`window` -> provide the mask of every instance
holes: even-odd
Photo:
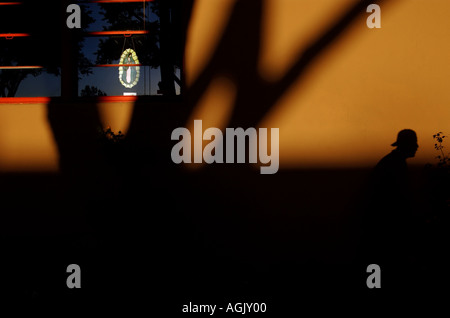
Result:
[[[56,8],[52,7],[45,11],[34,2],[0,2],[0,97],[60,96],[60,81],[59,54],[53,54],[56,47],[52,37],[44,36],[48,34],[52,34],[55,27],[55,21],[47,18],[56,15]],[[41,16],[44,21],[38,21]]]
[[[173,12],[180,11],[174,1],[167,0],[75,1],[81,8],[81,29],[68,29],[65,23],[67,18],[71,13],[66,12],[67,1],[55,2],[55,1],[0,2],[0,97],[75,96],[81,97],[100,96],[130,96],[160,95],[171,96],[181,94],[182,55],[181,34]]]

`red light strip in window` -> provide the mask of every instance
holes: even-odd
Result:
[[[45,103],[49,103],[51,99],[50,97],[0,97],[0,104],[26,104]]]
[[[42,66],[0,66],[0,69],[36,69],[43,68]]]
[[[89,35],[96,36],[107,35],[105,36],[112,35],[123,35],[126,37],[128,37],[132,35],[144,34],[148,34],[150,32],[147,30],[137,30],[133,31],[129,30],[131,31],[102,31],[88,32]]]
[[[27,37],[31,35],[27,33],[0,33],[0,38],[3,37],[5,37],[7,39],[13,39],[15,37]]]
[[[138,98],[138,96],[99,96],[95,99],[99,102],[133,102],[137,100]]]
[[[23,3],[20,2],[0,2],[0,5],[19,5]]]
[[[58,101],[62,98],[58,97],[50,98],[52,97],[0,97],[0,104],[28,104],[49,103],[52,99]],[[134,102],[138,100],[138,96],[98,96],[94,97],[80,97],[74,100],[83,100],[97,102],[95,103],[102,102]]]

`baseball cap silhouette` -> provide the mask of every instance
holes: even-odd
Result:
[[[410,129],[404,129],[399,132],[397,136],[397,140],[390,146],[403,146],[407,145],[416,144],[417,142],[417,137],[416,132]]]

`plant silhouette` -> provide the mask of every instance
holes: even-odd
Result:
[[[436,150],[440,152],[440,154],[435,158],[439,159],[438,167],[439,166],[447,166],[450,160],[449,155],[444,153],[444,148],[443,144],[444,140],[447,136],[443,135],[443,132],[439,132],[432,136],[434,137],[432,138],[436,140],[436,142],[434,146]]]

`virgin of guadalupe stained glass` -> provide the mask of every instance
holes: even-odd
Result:
[[[130,48],[124,51],[121,56],[119,64],[124,65],[119,67],[119,79],[122,85],[127,88],[131,88],[137,84],[139,79],[140,71],[140,66],[132,66],[132,64],[139,64],[139,61],[136,52]]]

